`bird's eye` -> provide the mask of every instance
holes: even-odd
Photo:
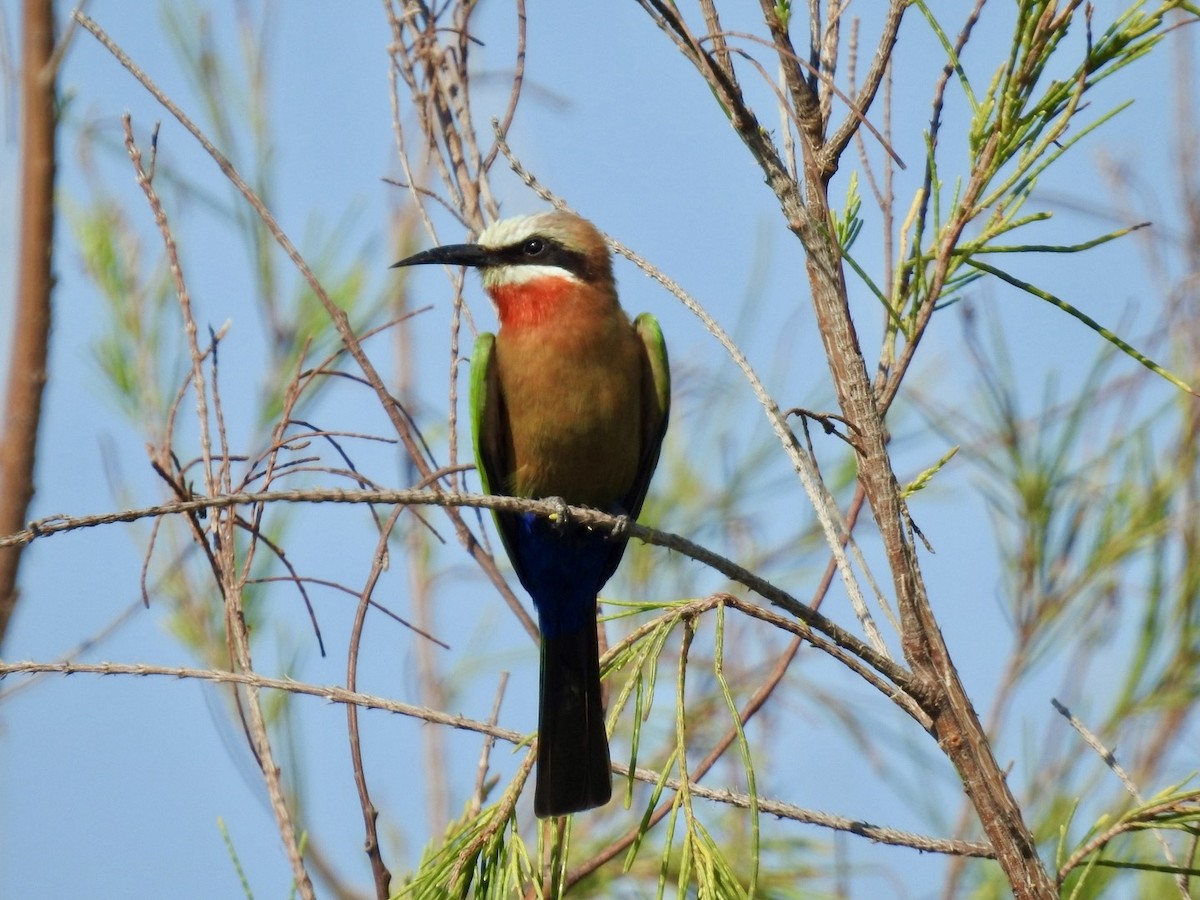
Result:
[[[541,255],[545,252],[547,245],[543,239],[539,238],[531,238],[525,242],[522,248],[523,254],[528,257],[536,257]]]

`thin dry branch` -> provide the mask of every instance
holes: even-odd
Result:
[[[627,258],[684,304],[720,343],[745,377],[801,481],[813,505],[855,612],[873,646],[882,654],[887,655],[888,650],[870,615],[857,578],[845,552],[849,531],[837,503],[821,478],[814,457],[802,447],[787,422],[787,415],[766,389],[742,349],[706,309],[679,284],[639,254],[610,236],[605,235],[606,241],[615,252]],[[566,202],[547,188],[514,156],[504,139],[497,132],[497,139],[514,172],[541,197],[561,209],[570,209]],[[857,560],[865,573],[868,567],[860,554]]]
[[[187,332],[203,457],[202,470],[209,493],[230,488],[230,457],[217,389],[216,364],[216,339],[214,334],[211,356],[213,375],[211,388],[218,436],[220,440],[219,475],[214,477],[208,414],[208,393],[203,372],[204,353],[200,349],[189,294],[178,257],[175,240],[164,208],[143,165],[141,153],[134,140],[130,115],[126,114],[123,119],[126,150],[133,164],[138,185],[142,188],[162,237]],[[234,537],[238,522],[236,509],[230,508],[217,516],[212,528],[213,544],[209,543],[206,532],[190,517],[194,538],[207,549],[214,547],[209,556],[225,605],[226,636],[231,655],[243,671],[253,672],[249,635],[242,603],[244,575],[239,575],[235,560]],[[278,829],[290,861],[297,890],[307,900],[315,900],[315,892],[304,862],[301,847],[286,799],[280,769],[274,761],[274,754],[255,686],[247,686],[244,705],[240,694],[235,695],[248,737],[263,774]]]
[[[390,895],[391,874],[383,861],[377,831],[378,812],[371,801],[362,757],[357,709],[352,703],[346,706],[348,732],[354,778],[364,822],[365,832],[364,848],[369,858],[378,900],[386,900]],[[358,655],[367,611],[378,580],[384,569],[391,533],[404,508],[396,505],[384,524],[373,557],[372,566],[358,603],[352,627],[347,658],[347,671],[346,686],[348,691],[355,692],[357,687]]]
[[[904,0],[890,0],[882,31],[869,69],[861,87],[850,106],[850,113],[845,120],[825,142],[823,152],[826,158],[824,168],[836,163],[853,137],[858,133],[861,119],[870,108],[887,71],[903,15],[909,4]]]
[[[331,319],[347,350],[360,368],[422,478],[436,471],[427,459],[406,415],[391,396],[377,370],[365,353],[349,322],[347,314],[333,302],[307,263],[262,201],[230,162],[192,121],[91,18],[76,10],[73,15],[80,25],[92,34],[195,138],[250,205],[311,288]],[[447,510],[459,540],[499,592],[531,637],[536,637],[536,627],[507,583],[491,554],[486,551],[456,511]]]
[[[327,701],[408,716],[427,722],[490,736],[517,745],[525,742],[528,736],[489,723],[397,701],[351,691],[338,686],[326,686],[264,676],[257,673],[139,664],[18,661],[0,664],[0,679],[21,675],[50,674],[69,675],[88,674],[107,676],[161,677],[231,684],[321,698]],[[760,797],[756,801],[761,812],[781,818],[862,835],[876,842],[917,849],[921,851],[989,858],[991,851],[986,844],[964,841],[949,841],[871,824],[861,820],[815,812],[782,802]],[[695,797],[747,809],[752,799],[743,793],[689,783],[686,788]],[[637,781],[652,785],[662,784],[675,792],[685,787],[678,779],[664,778],[660,772],[639,768],[631,773]],[[615,773],[628,777],[630,773],[627,765],[613,764]]]
[[[1103,745],[1099,739],[1065,706],[1055,698],[1051,698],[1051,703],[1055,710],[1066,719],[1089,747],[1093,749],[1106,765],[1121,782],[1124,788],[1137,804],[1145,806],[1144,798],[1123,767],[1119,764],[1113,751]],[[1114,837],[1127,831],[1139,829],[1142,821],[1150,819],[1155,815],[1174,809],[1178,804],[1176,800],[1171,800],[1142,811],[1137,820],[1124,820],[1076,851],[1059,869],[1058,878],[1060,885],[1065,878],[1080,862],[1105,845]],[[1178,862],[1170,845],[1161,831],[1155,829],[1154,834],[1163,851],[1164,857],[1170,865],[1178,868]],[[1184,879],[1176,882],[1182,898],[1186,900],[1191,896]]]
[[[471,794],[470,807],[471,814],[478,814],[482,808],[485,796],[489,786],[488,774],[490,770],[491,753],[496,740],[490,735],[485,737],[481,750],[474,789]],[[508,671],[502,671],[499,677],[496,694],[491,712],[488,719],[488,724],[495,725],[499,718],[500,709],[506,691],[509,675]]]
[[[842,256],[827,191],[837,160],[827,157],[814,103],[802,95],[794,112],[806,125],[800,129],[803,182],[792,177],[772,139],[738,89],[697,42],[678,12],[655,0],[642,0],[643,6],[694,66],[721,104],[734,129],[761,168],[790,229],[803,245],[814,310],[841,410],[856,430],[859,478],[879,529],[891,573],[901,620],[904,652],[916,675],[917,700],[931,717],[940,748],[954,763],[1012,889],[1019,898],[1047,898],[1056,896],[1053,881],[1039,858],[1036,845],[953,664],[929,602],[900,489],[888,453],[888,433],[868,373],[848,300]],[[781,25],[772,6],[764,13],[778,40]]]
[[[81,517],[54,516],[30,524],[23,532],[0,537],[0,547],[20,544],[73,530],[167,515],[196,516],[200,510],[225,509],[248,503],[374,503],[412,505],[467,506],[510,512],[534,511],[541,515],[563,515],[563,506],[553,502],[440,491],[348,491],[341,488],[314,488],[302,491],[241,492],[212,497],[197,497],[141,508]],[[911,677],[905,669],[877,650],[763,578],[689,540],[581,506],[565,506],[566,516],[578,526],[619,530],[626,536],[685,554],[744,585],[798,619],[812,630],[803,636],[816,647],[845,661],[858,660],[903,690]]]
[[[430,490],[392,490],[370,491],[325,488],[290,491],[242,492],[205,498],[195,497],[142,508],[81,517],[54,516],[31,523],[26,530],[0,538],[0,547],[29,542],[69,531],[168,515],[194,516],[203,510],[225,509],[251,503],[370,503],[409,505],[466,506],[509,512],[532,512],[546,516],[565,516],[575,525],[621,531],[623,535],[680,552],[741,583],[799,620],[813,632],[803,636],[823,651],[836,655],[843,651],[849,655],[838,658],[859,660],[895,686],[903,689],[909,684],[910,674],[888,657],[783,590],[724,557],[682,537],[629,522],[626,517],[616,517],[585,507],[564,506],[556,502]]]

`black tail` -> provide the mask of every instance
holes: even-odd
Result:
[[[610,758],[605,728],[599,669],[598,638],[594,618],[592,623],[566,633],[543,637],[541,655],[541,692],[539,718],[538,753],[534,809],[539,818],[563,815],[603,805],[612,797]]]

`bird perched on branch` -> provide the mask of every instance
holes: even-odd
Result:
[[[485,228],[476,243],[436,247],[395,263],[396,267],[435,263],[476,267],[500,317],[498,334],[480,334],[472,358],[470,408],[478,470],[486,492],[525,498],[553,498],[636,520],[657,462],[668,420],[670,388],[667,352],[658,322],[646,312],[631,322],[619,305],[608,248],[597,229],[579,216],[557,211],[499,221]],[[496,524],[516,574],[536,605],[541,633],[541,684],[535,812],[538,817],[558,816],[603,805],[611,798],[611,771],[600,684],[596,596],[617,568],[625,548],[625,538],[536,515],[496,512]]]

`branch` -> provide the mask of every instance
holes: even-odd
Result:
[[[0,548],[28,543],[36,539],[75,530],[168,515],[194,515],[202,510],[219,510],[245,504],[268,503],[374,503],[392,505],[433,505],[447,507],[466,506],[505,512],[531,512],[548,517],[562,513],[563,507],[557,502],[455,492],[424,490],[375,490],[307,489],[290,491],[244,492],[174,501],[147,507],[81,517],[54,516],[31,523],[24,531],[0,537]],[[902,666],[785,591],[727,559],[680,536],[650,528],[585,507],[566,506],[569,521],[575,525],[622,532],[626,536],[679,552],[707,565],[743,585],[789,613],[818,634],[807,633],[803,636],[817,647],[836,656],[838,647],[860,660],[903,690],[908,688],[911,676]]]
[[[48,377],[47,362],[51,312],[53,250],[57,63],[54,59],[53,4],[45,0],[24,0],[22,22],[21,102],[20,190],[18,280],[9,355],[3,429],[0,435],[0,533],[17,529],[25,517],[34,492],[34,469],[43,392]],[[0,549],[0,644],[3,640],[17,601],[17,579],[21,553],[20,547]]]
[[[954,665],[929,602],[900,489],[888,452],[888,433],[867,370],[848,299],[843,261],[826,187],[837,162],[824,157],[809,130],[801,129],[804,168],[802,184],[789,174],[769,133],[761,127],[743,96],[698,46],[675,11],[654,0],[640,0],[705,79],[742,141],[758,163],[783,212],[788,228],[799,238],[804,251],[813,306],[840,407],[856,433],[858,476],[874,515],[892,575],[901,620],[904,653],[916,676],[913,684],[919,704],[930,714],[939,746],[956,768],[1015,895],[1021,898],[1055,897],[1054,883],[1039,858],[1037,846],[1005,779]],[[774,8],[767,11],[768,26],[778,29]],[[803,120],[806,109],[795,110]]]
[[[876,47],[875,54],[861,89],[850,104],[850,113],[821,149],[824,160],[823,168],[834,167],[852,138],[857,132],[877,93],[891,60],[892,51],[896,41],[901,20],[908,4],[905,0],[890,0],[889,8],[884,23],[884,28]]]
[[[0,680],[15,675],[41,674],[161,677],[233,684],[323,698],[327,701],[409,716],[423,721],[481,734],[517,745],[526,741],[527,735],[471,718],[348,690],[337,686],[326,686],[268,677],[255,673],[192,668],[104,662],[92,664],[20,661],[0,665]],[[975,842],[940,839],[872,824],[859,820],[812,811],[779,801],[759,798],[757,802],[760,811],[782,818],[861,835],[877,842],[913,848],[923,851],[986,858],[992,858],[988,845]],[[689,782],[687,788],[693,796],[740,808],[748,808],[752,799],[747,795],[736,791],[715,789]],[[637,768],[631,773],[636,780],[652,785],[662,784],[674,791],[683,790],[684,783],[652,770]],[[613,764],[614,772],[627,777],[631,774],[627,765]]]
[[[835,500],[821,478],[812,454],[804,449],[787,423],[787,416],[767,390],[740,347],[702,305],[675,281],[623,243],[607,235],[606,240],[613,251],[627,258],[684,304],[719,342],[745,377],[806,491],[812,504],[853,607],[871,643],[880,653],[887,654],[886,645],[870,617],[862,591],[845,551],[850,532]],[[497,134],[498,142],[515,173],[533,190],[560,209],[569,209],[566,203],[542,185],[512,154],[506,142]],[[869,580],[870,574],[864,559],[858,554],[858,561]]]
[[[435,471],[423,452],[405,414],[391,396],[379,373],[366,355],[343,310],[334,303],[312,270],[262,201],[229,161],[191,120],[112,40],[98,24],[77,9],[73,14],[74,19],[97,39],[195,138],[251,206],[275,240],[292,261],[328,314],[347,350],[360,368],[420,474],[425,478]],[[455,511],[448,512],[458,538],[531,635],[536,635],[536,627],[508,585],[491,555],[484,550],[466,524]]]

